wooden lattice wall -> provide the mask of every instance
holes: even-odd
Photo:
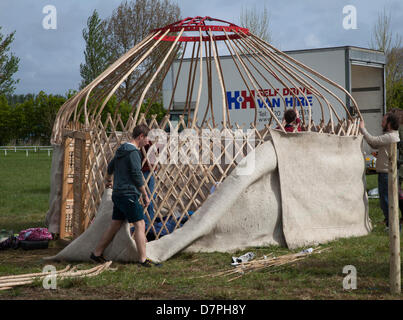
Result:
[[[169,153],[169,140],[171,136],[167,134],[168,140],[164,148],[157,151],[159,155],[166,153],[166,163],[158,162],[152,165],[151,173],[155,180],[155,187],[152,195],[147,184],[150,178],[145,181],[146,188],[154,207],[154,218],[151,220],[146,209],[144,213],[151,222],[146,232],[152,233],[157,240],[163,231],[170,232],[165,224],[170,216],[175,223],[175,230],[186,220],[190,218],[188,212],[197,210],[209,196],[212,187],[216,186],[228,176],[247,152],[252,150],[271,137],[268,124],[264,130],[258,130],[252,125],[248,128],[243,128],[236,123],[234,128],[225,132],[233,138],[234,144],[230,144],[220,141],[221,152],[219,158],[213,158],[213,149],[211,144],[208,156],[209,163],[198,162],[193,164],[171,163],[171,159],[176,155]],[[128,128],[132,128],[133,118],[124,126],[118,114],[115,120],[109,115],[104,123],[99,120],[96,127],[90,131],[71,125],[63,133],[64,157],[63,192],[61,226],[61,238],[75,238],[87,229],[94,218],[105,189],[105,178],[107,165],[120,145],[129,140]],[[145,124],[151,129],[162,129],[171,128],[175,133],[180,128],[188,128],[183,116],[174,128],[167,115],[159,125],[154,115],[148,122],[142,114],[138,123]],[[337,135],[358,135],[358,123],[346,122],[344,126],[337,127]],[[193,127],[197,134],[200,147],[203,138],[202,129],[217,129],[208,124],[201,128]],[[315,126],[312,131],[324,133],[329,132],[334,129],[330,125],[326,126]],[[154,227],[154,223],[159,219],[162,223],[162,228],[157,231]],[[233,160],[229,163],[225,160],[227,155]],[[178,147],[181,148],[187,141],[182,141]],[[144,158],[143,163],[148,160],[143,150]],[[235,137],[235,132],[239,133],[242,129],[242,134]],[[250,139],[251,133],[254,138]],[[188,154],[193,151],[187,150]],[[223,131],[219,130],[221,136]]]

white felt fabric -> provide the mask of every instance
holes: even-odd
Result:
[[[283,133],[277,130],[271,130],[271,134],[277,155],[281,189],[283,228],[284,234],[288,247],[292,248],[321,243],[344,237],[367,235],[371,229],[368,213],[368,202],[365,187],[365,164],[362,151],[362,136],[355,137],[313,133],[309,132],[295,133]]]
[[[64,153],[62,145],[53,145],[52,161],[51,166],[50,189],[49,205],[49,209],[47,213],[45,222],[47,226],[49,231],[53,233],[60,233],[60,218],[61,212],[62,190],[63,168],[63,163]]]
[[[241,167],[247,162],[251,169],[247,174],[241,174],[235,169],[208,198],[187,223],[180,229],[158,240],[148,243],[147,248],[147,255],[152,259],[158,261],[166,260],[181,250],[210,252],[215,251],[227,252],[252,246],[279,245],[284,245],[281,222],[281,210],[276,158],[272,143],[268,141],[257,148],[254,152],[249,154],[240,162]]]

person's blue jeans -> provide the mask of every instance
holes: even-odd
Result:
[[[149,216],[151,220],[148,220],[146,216],[145,222],[146,224],[146,229],[147,229],[151,222],[154,216],[154,212],[152,200],[150,203],[147,209]],[[151,195],[154,191],[155,185],[155,179],[153,175],[152,174],[148,182],[148,187],[150,191],[149,198],[150,196],[150,201],[151,199]],[[147,180],[148,176],[150,175],[150,171],[145,171],[147,172],[143,172],[144,179]],[[156,197],[154,193],[153,199],[157,198]]]
[[[380,202],[380,206],[383,212],[385,219],[386,226],[389,226],[389,216],[388,195],[388,173],[378,173],[378,190]]]

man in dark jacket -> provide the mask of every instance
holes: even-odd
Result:
[[[91,259],[102,263],[106,261],[102,254],[120,228],[123,222],[127,220],[135,225],[135,233],[134,237],[138,251],[140,264],[147,267],[151,267],[151,262],[146,257],[146,243],[144,213],[143,208],[139,202],[139,198],[142,194],[145,209],[149,205],[150,201],[143,182],[143,175],[141,169],[141,153],[140,149],[149,143],[147,135],[149,131],[148,127],[144,125],[137,125],[133,131],[132,138],[129,142],[122,144],[116,152],[114,157],[108,165],[106,181],[106,186],[111,188],[112,184],[111,176],[113,173],[113,185],[112,200],[114,205],[111,224],[104,234],[93,253],[91,253]]]

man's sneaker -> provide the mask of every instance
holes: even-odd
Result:
[[[97,263],[104,263],[108,261],[101,255],[99,256],[95,256],[93,252],[91,252],[90,259]]]
[[[147,259],[143,262],[139,262],[139,264],[140,266],[149,268],[152,267],[152,263],[151,260]]]
[[[154,266],[152,265],[159,267],[163,266],[161,265],[163,264],[153,262],[153,261],[147,258],[146,259],[143,263],[139,262],[140,266],[147,267],[149,267],[147,268]]]

